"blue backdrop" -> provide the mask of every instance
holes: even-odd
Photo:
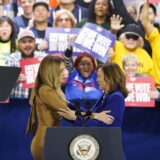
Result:
[[[159,160],[160,158],[159,150],[160,146],[160,107],[152,108],[126,108],[124,116],[124,122],[122,126],[124,144],[127,158],[127,160]],[[33,160],[30,151],[30,146],[32,135],[26,136],[25,132],[30,111],[30,107],[27,100],[20,100],[14,99],[16,100],[11,100],[10,104],[0,104],[0,160]]]

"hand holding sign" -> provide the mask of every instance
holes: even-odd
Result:
[[[108,53],[108,58],[110,58],[114,56],[115,56],[115,52],[113,48],[109,48]]]
[[[69,43],[72,43],[73,40],[75,40],[75,37],[78,33],[80,29],[76,28],[63,28],[53,27],[55,28],[51,27],[48,27],[46,30],[45,37],[46,41],[47,41],[49,46],[48,47],[48,52],[49,54],[60,53],[64,53],[65,49],[66,50]],[[81,51],[76,48],[73,48],[73,53],[75,54],[81,52]]]
[[[22,69],[21,77],[20,77],[21,79],[19,80],[23,81],[23,88],[33,88],[37,74],[40,63],[39,59],[37,58],[26,58],[28,59],[24,59],[20,60],[20,65]]]
[[[149,97],[152,99],[158,99],[159,98],[159,94],[160,94],[158,90],[153,91],[149,92]]]
[[[19,78],[18,76],[18,81],[22,82],[26,80],[26,78],[25,74],[21,73],[20,74]]]

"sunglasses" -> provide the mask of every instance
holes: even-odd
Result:
[[[129,39],[135,40],[135,41],[139,39],[139,36],[135,34],[125,34],[126,39],[130,40]]]

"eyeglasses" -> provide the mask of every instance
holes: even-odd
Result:
[[[139,36],[135,34],[125,34],[126,39],[129,39],[127,40],[131,39],[135,40],[135,41],[139,39]]]
[[[56,21],[60,22],[64,22],[62,21],[68,22],[72,20],[68,18],[60,18]]]
[[[92,63],[86,62],[80,62],[79,65],[82,66],[88,66],[89,67],[93,65]]]

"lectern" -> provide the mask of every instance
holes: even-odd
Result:
[[[0,66],[0,101],[5,101],[9,96],[11,92],[11,91],[16,83],[16,81],[20,73],[21,69],[22,68],[16,67]]]
[[[52,127],[54,128],[48,128],[46,132],[45,142],[44,149],[43,160],[124,160],[124,155],[122,141],[121,128],[117,127],[102,127],[104,128],[83,127],[77,128],[79,127],[71,128],[56,128]]]

